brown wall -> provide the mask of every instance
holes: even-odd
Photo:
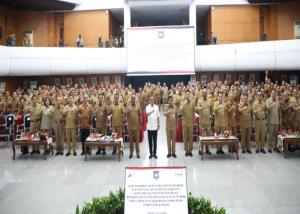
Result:
[[[82,35],[85,47],[97,47],[98,43],[98,39],[101,35],[104,41],[109,39],[109,12],[105,10],[100,11],[78,12],[71,12],[65,13],[64,18],[65,43],[68,47],[76,46],[76,41],[78,34]]]
[[[17,38],[16,36],[18,46],[22,46],[23,45],[23,41],[24,33],[26,29],[31,28],[33,31],[33,45],[36,46],[48,46],[48,20],[47,18],[48,14],[44,12],[37,12],[28,11],[24,12],[20,12],[16,13],[16,32]]]
[[[260,36],[259,29],[259,6],[216,6],[211,8],[211,28],[213,33],[217,36],[219,44],[233,43],[244,42],[248,42],[259,41]]]
[[[15,21],[14,12],[11,10],[1,5],[0,6],[0,26],[2,26],[3,32],[2,39],[0,39],[0,45],[6,45],[6,41],[8,36],[12,33],[15,33]]]
[[[300,20],[300,3],[299,1],[295,2],[289,2],[275,6],[271,6],[273,7],[277,7],[278,21],[278,29],[277,27],[278,33],[278,37],[277,39],[281,40],[290,39],[294,39],[294,20]]]
[[[104,78],[108,76],[111,84],[115,84],[115,77],[117,76],[121,77],[121,83],[124,84],[124,74],[108,74],[106,75],[75,75],[69,76],[71,75],[56,76],[38,77],[40,76],[18,77],[1,77],[0,75],[0,82],[5,82],[6,86],[6,90],[10,91],[11,92],[17,89],[18,88],[23,88],[24,82],[25,81],[27,81],[29,87],[29,82],[32,81],[37,81],[39,86],[40,85],[54,85],[54,83],[55,79],[59,79],[61,85],[66,85],[67,83],[67,79],[71,78],[72,80],[72,84],[79,84],[79,79],[83,78],[85,83],[87,83],[89,87],[90,86],[92,85],[92,78],[96,78],[99,85],[102,81],[104,84]]]
[[[114,35],[118,32],[120,24],[111,14],[108,10],[75,12],[55,13],[42,12],[24,11],[14,11],[0,5],[0,26],[2,26],[4,31],[3,37],[0,41],[0,45],[5,45],[8,35],[12,33],[16,34],[17,43],[18,47],[22,45],[25,30],[29,28],[33,29],[34,35],[34,46],[57,46],[60,38],[60,27],[64,28],[64,44],[71,47],[76,46],[76,41],[78,34],[82,34],[85,47],[97,47],[98,43],[98,38],[102,35],[103,41],[108,40],[110,35]]]

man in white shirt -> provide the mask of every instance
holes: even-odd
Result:
[[[153,156],[156,160],[157,158],[156,154],[157,148],[157,131],[158,131],[160,126],[159,123],[159,110],[158,106],[154,104],[154,100],[155,100],[153,96],[151,96],[150,99],[150,105],[149,103],[146,107],[147,121],[148,139],[149,145],[149,150],[150,154],[149,158],[150,160]]]

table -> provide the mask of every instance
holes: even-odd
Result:
[[[46,160],[46,156],[47,146],[48,143],[47,140],[31,139],[17,139],[12,143],[13,155],[13,160],[15,160],[16,148],[16,146],[42,146],[44,147],[44,151],[43,155],[45,161]]]
[[[84,146],[85,148],[85,161],[87,161],[87,150],[89,147],[92,151],[92,148],[109,147],[117,147],[118,160],[120,161],[121,159],[121,153],[123,153],[122,148],[123,145],[123,138],[116,139],[118,140],[116,141],[104,142],[100,142],[100,139],[98,138],[94,138],[88,137],[86,141]]]
[[[199,149],[201,148],[202,155],[201,157],[203,161],[205,152],[204,150],[205,146],[209,145],[224,146],[222,145],[234,146],[235,148],[236,158],[238,161],[239,157],[238,153],[239,149],[239,141],[237,137],[233,136],[226,137],[222,136],[216,138],[212,136],[208,136],[204,137],[200,137],[199,140]]]
[[[287,159],[288,149],[289,145],[292,144],[300,144],[300,136],[295,134],[287,134],[285,135],[278,135],[278,145],[282,147],[285,159],[286,157]]]

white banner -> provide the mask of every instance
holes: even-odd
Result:
[[[126,168],[125,199],[125,214],[172,214],[177,213],[184,214],[188,214],[187,194],[186,175],[186,167],[129,167]]]
[[[195,55],[194,48],[195,50],[194,37],[194,30],[193,26],[165,26],[163,27],[136,27],[128,28],[128,58],[127,75],[131,76],[136,75],[189,75],[195,73]]]

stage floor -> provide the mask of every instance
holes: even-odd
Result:
[[[197,145],[194,143],[193,157],[184,157],[183,143],[177,143],[177,159],[172,158],[167,159],[167,149],[165,131],[165,118],[161,116],[161,127],[158,138],[158,159],[149,159],[147,137],[146,131],[144,141],[140,144],[141,152],[141,159],[137,159],[135,155],[133,159],[128,158],[130,152],[127,143],[124,156],[119,163],[116,156],[111,156],[111,149],[106,156],[90,156],[86,162],[83,156],[48,156],[46,162],[39,156],[22,156],[19,149],[15,161],[12,160],[12,150],[4,145],[0,146],[0,213],[11,214],[54,214],[64,214],[75,213],[76,204],[83,205],[83,201],[91,201],[93,196],[100,196],[124,186],[125,166],[187,166],[187,173],[188,191],[197,196],[201,195],[210,199],[214,205],[225,207],[228,214],[244,214],[248,213],[277,214],[296,214],[300,213],[300,152],[290,153],[287,160],[280,154],[240,154],[240,160],[236,160],[234,155],[229,154],[206,156],[203,162],[197,152]],[[82,152],[80,147],[78,153]],[[252,151],[256,151],[253,146]],[[215,153],[215,149],[211,150]]]

